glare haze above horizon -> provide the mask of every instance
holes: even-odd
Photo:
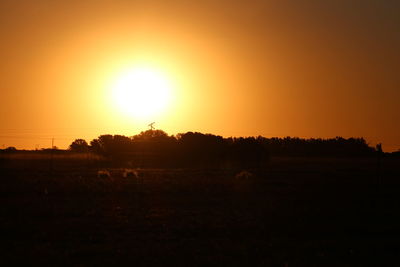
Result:
[[[385,151],[400,150],[400,113],[397,106],[400,96],[400,15],[400,2],[391,0],[375,1],[306,1],[213,1],[209,0],[194,2],[176,0],[168,1],[79,1],[23,0],[19,1],[0,1],[1,65],[0,145],[21,148],[49,147],[53,137],[57,146],[65,149],[75,138],[83,138],[88,141],[102,134],[119,134],[131,136],[149,128],[148,124],[155,121],[156,127],[170,134],[192,131],[229,136],[289,136],[327,138],[338,136],[349,137],[363,137],[373,145],[381,141]]]

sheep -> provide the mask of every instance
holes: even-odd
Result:
[[[235,175],[235,179],[242,180],[247,180],[253,176],[253,174],[251,172],[244,170],[240,172]]]
[[[111,176],[110,172],[107,170],[99,170],[97,173],[97,177],[100,178],[110,178]]]
[[[132,169],[124,169],[124,170],[122,174],[123,177],[126,178],[137,178],[135,179],[139,178],[139,175],[137,171]]]
[[[245,196],[252,192],[254,188],[254,182],[253,175],[250,171],[243,170],[235,175],[233,180],[232,183],[232,188],[235,193],[239,193],[243,196]]]

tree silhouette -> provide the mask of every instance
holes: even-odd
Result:
[[[115,160],[125,160],[141,162],[147,166],[159,166],[170,167],[188,166],[199,167],[204,166],[208,167],[226,165],[248,168],[264,166],[270,156],[291,156],[314,157],[348,157],[375,156],[375,148],[369,146],[363,138],[349,138],[337,137],[329,139],[314,138],[308,139],[293,137],[277,138],[279,137],[266,138],[261,136],[253,137],[224,138],[220,136],[195,132],[182,133],[175,136],[169,136],[165,131],[149,129],[131,137],[119,135],[102,135],[90,142],[89,150]],[[81,151],[87,148],[87,143],[82,139],[76,139],[69,148],[74,151]]]
[[[169,138],[168,134],[161,130],[155,130],[149,129],[151,130],[144,131],[139,134],[132,137],[132,140],[135,141],[165,141],[169,139]]]
[[[111,135],[107,134],[109,135],[102,135],[95,139],[90,142],[90,147],[91,151],[107,156],[117,155],[118,154],[122,152],[125,152],[130,151],[132,144],[131,139],[128,137],[120,135]]]
[[[83,139],[76,139],[70,144],[69,149],[70,150],[74,152],[87,152],[89,150],[89,146],[87,142]]]

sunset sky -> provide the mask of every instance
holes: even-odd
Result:
[[[269,1],[253,1],[215,0],[189,1],[167,0],[162,1],[94,0],[1,0],[0,5],[0,89],[0,148],[11,146],[29,149],[50,147],[52,137],[57,147],[65,148],[76,138],[83,138],[88,141],[102,134],[121,134],[130,136],[148,129],[148,123],[155,121],[155,126],[171,134],[190,131],[197,131],[225,136],[288,136],[329,138],[337,136],[366,138],[371,145],[382,142],[384,151],[400,150],[400,1],[393,0]],[[130,112],[126,106],[132,95],[115,95],[121,79],[129,79],[132,70],[156,75],[163,87],[168,87],[168,98],[158,91],[151,92],[149,103],[141,100],[142,108]],[[157,106],[158,101],[164,101],[162,108]]]

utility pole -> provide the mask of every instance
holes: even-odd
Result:
[[[54,143],[54,138],[53,136],[52,141],[50,153],[50,171],[53,171],[53,159]]]

